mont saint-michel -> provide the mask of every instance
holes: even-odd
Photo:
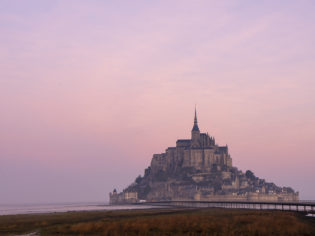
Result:
[[[190,139],[178,139],[175,147],[168,147],[164,153],[158,154],[154,154],[149,167],[145,169],[144,176],[138,176],[132,184],[119,193],[115,189],[110,195],[110,204],[117,204],[132,203],[146,201],[183,200],[188,200],[209,201],[213,200],[240,201],[295,201],[299,199],[299,194],[289,187],[280,187],[263,179],[256,177],[252,171],[248,170],[244,173],[236,167],[232,165],[232,159],[229,153],[228,146],[220,146],[216,143],[215,138],[207,133],[201,133],[198,126],[197,113],[195,109],[194,122]]]

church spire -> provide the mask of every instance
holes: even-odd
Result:
[[[198,125],[197,116],[196,107],[195,105],[195,110],[194,125],[192,131],[199,131],[200,132]]]
[[[195,111],[194,124],[195,124],[199,123],[197,122],[197,118],[196,105],[195,107]]]

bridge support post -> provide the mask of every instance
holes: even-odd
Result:
[[[313,206],[311,206],[311,210],[313,213]]]
[[[284,209],[284,205],[282,203],[282,212]]]
[[[289,209],[291,212],[291,205],[289,205]]]
[[[299,211],[298,205],[296,205],[296,211]]]
[[[306,206],[304,204],[304,212],[306,212]]]

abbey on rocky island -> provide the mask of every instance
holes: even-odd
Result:
[[[194,124],[191,133],[191,139],[181,139],[176,141],[176,147],[170,147],[166,149],[165,153],[159,154],[154,154],[150,166],[146,169],[143,176],[138,176],[134,182],[120,193],[117,193],[116,188],[110,195],[110,204],[117,204],[132,203],[144,201],[185,200],[212,201],[210,200],[229,201],[295,201],[299,199],[298,193],[289,187],[278,187],[273,183],[269,183],[264,180],[257,177],[249,170],[244,173],[236,168],[232,166],[232,160],[228,151],[228,146],[220,146],[216,144],[214,137],[209,136],[208,133],[200,133],[198,125],[196,109],[195,110]]]

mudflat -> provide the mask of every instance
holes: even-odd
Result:
[[[58,213],[0,216],[0,235],[20,235],[24,234],[37,235],[315,235],[315,217],[305,217],[302,213],[284,211],[232,209],[220,209],[216,208],[204,209],[189,209],[185,208],[177,209],[151,209],[129,210],[101,211],[89,211]]]

